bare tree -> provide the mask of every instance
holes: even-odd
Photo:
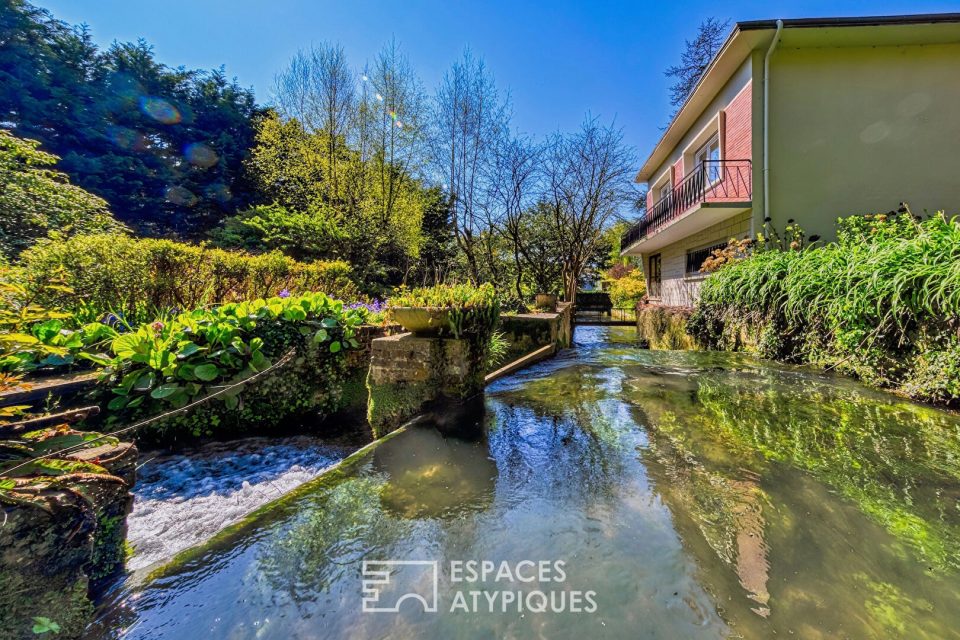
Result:
[[[424,152],[427,100],[422,84],[394,39],[379,52],[372,68],[367,68],[362,75],[360,117],[362,121],[358,129],[363,138],[358,145],[362,157],[373,161],[380,192],[382,220],[386,223],[393,214],[400,180],[420,173]]]
[[[485,185],[499,140],[507,130],[508,115],[508,100],[500,95],[490,74],[481,59],[475,58],[468,49],[444,76],[436,95],[434,120],[435,130],[432,139],[435,163],[449,191],[453,214],[453,224],[456,240],[467,261],[470,278],[480,280],[477,244],[485,228],[483,198],[490,193]]]
[[[680,64],[671,66],[665,71],[665,75],[676,79],[670,88],[671,96],[671,104],[676,110],[685,102],[722,44],[730,23],[729,19],[722,22],[713,17],[709,17],[700,24],[696,38],[692,40],[687,40]]]
[[[551,139],[545,165],[545,197],[553,210],[554,224],[560,245],[565,300],[574,300],[580,278],[601,241],[604,228],[621,208],[633,205],[636,195],[631,179],[636,160],[633,151],[624,144],[622,130],[610,125],[603,125],[595,118],[588,117],[578,131],[567,135],[555,134]]]
[[[300,120],[308,131],[315,133],[321,132],[327,137],[327,158],[329,181],[328,197],[331,201],[339,198],[337,160],[340,147],[345,145],[355,108],[356,92],[355,76],[349,67],[342,45],[322,44],[320,46],[298,51],[286,69],[277,76],[276,83],[278,106],[284,115]]]
[[[514,284],[518,298],[523,298],[522,283],[524,279],[524,266],[529,262],[530,254],[527,244],[526,218],[541,192],[541,162],[544,149],[526,137],[511,137],[503,137],[495,155],[491,185],[491,197],[489,203],[498,215],[489,217],[489,227],[498,229],[507,239],[511,247],[515,270]]]

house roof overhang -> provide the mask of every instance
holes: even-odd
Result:
[[[796,48],[838,46],[884,46],[955,43],[960,42],[960,13],[942,13],[893,16],[881,16],[784,19],[779,47]],[[636,182],[648,182],[699,116],[753,51],[767,49],[776,31],[776,20],[757,20],[737,23],[671,122],[636,176]]]

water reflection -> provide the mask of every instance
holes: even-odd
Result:
[[[817,371],[767,364],[738,354],[651,352],[636,348],[633,332],[609,328],[579,328],[576,349],[489,387],[484,411],[463,418],[468,425],[484,424],[482,435],[456,437],[476,430],[421,425],[384,442],[372,451],[173,564],[151,582],[118,590],[89,637],[115,637],[125,627],[129,637],[289,638],[340,637],[651,637],[946,638],[960,628],[958,518],[960,421],[955,415],[906,402]],[[404,606],[398,614],[363,614],[359,608],[363,559],[455,560],[565,560],[568,577],[560,589],[595,589],[598,611],[594,615],[525,611],[466,613],[446,609],[461,586],[441,570],[439,613]],[[511,584],[522,593],[531,585]]]
[[[460,517],[471,511],[478,511],[488,508],[493,500],[497,468],[493,461],[486,456],[487,443],[483,437],[472,440],[440,436],[436,430],[420,427],[415,429],[406,437],[390,441],[374,450],[372,455],[375,467],[384,472],[390,478],[380,495],[380,502],[385,511],[397,518],[416,519],[427,518]]]
[[[715,354],[671,355],[633,371],[624,398],[635,407],[638,422],[647,428],[651,441],[639,451],[688,548],[701,559],[703,580],[712,592],[734,594],[723,613],[747,637],[767,637],[775,633],[792,633],[804,637],[955,637],[956,631],[958,540],[958,417],[863,388],[847,380],[790,367],[777,367],[746,361],[717,362]]]

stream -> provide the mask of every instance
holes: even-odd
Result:
[[[488,386],[479,434],[446,436],[428,422],[409,427],[258,510],[255,515],[158,566],[155,561],[176,551],[233,521],[231,499],[261,500],[271,482],[291,487],[343,453],[271,441],[216,455],[169,462],[170,473],[139,490],[130,533],[161,541],[138,552],[133,561],[155,570],[136,572],[104,596],[87,638],[555,638],[960,638],[960,415],[910,402],[828,373],[756,360],[743,354],[647,351],[637,346],[635,329],[578,326],[573,349]],[[276,465],[251,460],[277,448]]]

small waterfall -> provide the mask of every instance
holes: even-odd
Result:
[[[140,569],[169,558],[187,548],[203,542],[222,529],[238,521],[257,507],[277,498],[316,476],[352,452],[353,447],[327,444],[313,437],[297,436],[284,438],[254,438],[206,444],[186,452],[152,454],[146,451],[140,459],[146,461],[138,472],[134,508],[128,520],[128,540],[135,550],[127,565],[130,570]]]

